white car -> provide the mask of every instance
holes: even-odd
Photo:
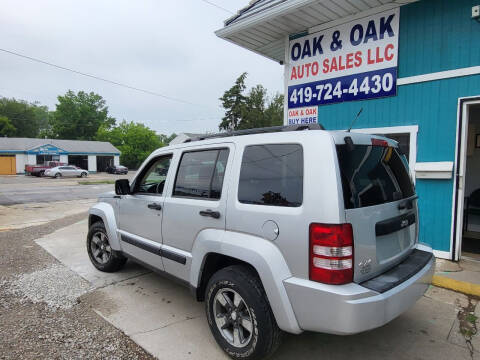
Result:
[[[49,169],[45,170],[44,176],[57,178],[64,177],[87,177],[88,175],[88,171],[77,167],[69,165],[70,166],[59,166]]]
[[[117,271],[130,259],[171,277],[190,288],[196,300],[205,301],[206,318],[216,342],[232,358],[238,360],[259,360],[271,354],[280,343],[281,331],[297,334],[306,331],[336,334],[353,334],[377,328],[389,322],[411,307],[429,287],[434,269],[434,260],[431,248],[418,242],[418,219],[417,196],[408,171],[408,164],[396,141],[379,136],[342,131],[326,131],[318,124],[243,130],[206,136],[155,150],[144,162],[131,183],[126,179],[117,179],[114,192],[103,194],[89,212],[88,255],[95,268],[107,272]],[[350,346],[347,338],[338,342]]]

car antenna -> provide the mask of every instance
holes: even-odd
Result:
[[[350,126],[347,131],[347,132],[351,132],[350,131],[356,121],[359,117],[363,110],[363,106],[359,111],[354,119],[350,125]]]

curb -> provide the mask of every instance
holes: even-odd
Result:
[[[469,295],[480,297],[480,285],[468,282],[456,280],[451,278],[439,275],[434,275],[432,279],[432,285],[433,285],[451,290]]]

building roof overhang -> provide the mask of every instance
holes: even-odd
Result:
[[[285,59],[286,36],[307,32],[312,33],[316,32],[376,13],[389,10],[419,0],[257,0],[238,12],[239,13],[225,21],[225,26],[215,32],[217,36],[235,44],[278,62],[283,63]]]

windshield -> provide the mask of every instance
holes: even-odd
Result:
[[[363,145],[355,145],[353,149],[349,149],[347,145],[337,145],[337,151],[342,181],[345,206],[346,209],[350,209],[377,205],[385,203],[399,200],[413,196],[415,191],[408,172],[408,164],[405,156],[399,154],[396,148],[379,146]]]

